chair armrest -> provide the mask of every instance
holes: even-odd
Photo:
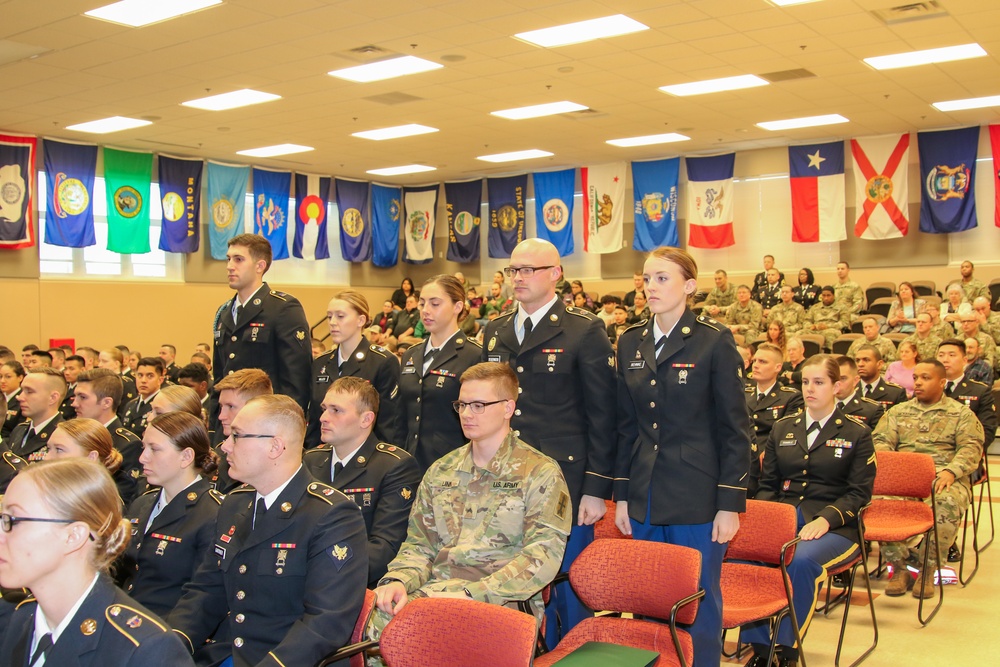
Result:
[[[672,641],[674,646],[675,652],[682,667],[688,667],[679,640],[677,633],[676,617],[679,610],[685,606],[704,597],[705,593],[704,589],[700,589],[695,593],[680,600],[672,607],[669,622]]]
[[[371,648],[378,647],[379,643],[377,640],[367,640],[354,644],[348,645],[327,656],[317,663],[316,667],[325,667],[363,652]]]

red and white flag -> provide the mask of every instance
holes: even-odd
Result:
[[[855,225],[855,236],[866,239],[886,239],[904,237],[908,231],[908,222],[906,211],[908,203],[907,172],[910,140],[908,132],[901,135],[892,135],[851,140],[857,219]]]
[[[688,180],[688,216],[689,238],[688,243],[691,247],[706,248],[721,248],[734,245],[734,189],[733,184],[735,153],[710,157],[691,157],[685,158]]]
[[[1000,125],[989,125],[990,138],[993,160],[993,174],[995,197],[995,212],[994,214],[996,227],[1000,227]]]
[[[592,253],[604,254],[616,252],[622,248],[624,215],[627,204],[625,182],[627,162],[619,162],[608,164],[580,168],[584,216],[584,251]]]

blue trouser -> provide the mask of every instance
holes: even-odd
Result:
[[[234,662],[232,656],[231,656],[227,658],[217,667],[233,667]]]
[[[545,611],[546,621],[545,641],[550,649],[555,647],[558,643],[573,627],[586,618],[592,617],[594,613],[581,602],[572,589],[571,584],[567,581],[552,587],[550,599]],[[569,536],[561,570],[567,572],[575,559],[594,539],[594,529],[592,525],[588,526],[573,525]]]
[[[694,667],[716,667],[721,663],[722,643],[722,615],[721,568],[727,545],[712,542],[713,522],[703,524],[658,526],[631,520],[633,538],[649,541],[656,541],[696,549],[701,553],[702,563],[699,585],[705,592],[705,597],[701,601],[695,621],[688,629],[693,639],[694,651]],[[650,514],[647,510],[647,522]]]
[[[796,545],[794,557],[788,567],[793,594],[793,605],[801,633],[805,633],[814,612],[820,586],[827,577],[827,570],[856,556],[859,548],[853,541],[841,535],[829,532],[817,539],[800,542]],[[763,645],[770,645],[770,624],[767,620],[744,625],[741,630],[741,640],[747,643]],[[777,645],[792,647],[796,643],[789,618],[784,618],[778,630]],[[805,523],[800,511],[798,517],[799,528]]]

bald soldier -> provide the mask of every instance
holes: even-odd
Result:
[[[881,358],[886,365],[897,359],[897,351],[894,342],[880,335],[878,321],[873,318],[869,317],[862,321],[864,337],[858,339],[853,342],[847,352],[847,356],[855,357],[858,350],[864,345],[870,345],[874,347],[879,351]]]

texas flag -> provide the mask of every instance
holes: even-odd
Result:
[[[883,239],[904,237],[908,231],[908,221],[906,214],[908,191],[906,175],[909,156],[909,133],[851,140],[857,221],[855,225],[855,236],[866,239]]]
[[[789,146],[789,161],[792,207],[792,242],[838,242],[846,239],[845,208],[844,141],[798,146]]]
[[[735,243],[733,230],[734,210],[734,191],[733,184],[735,153],[710,157],[685,157],[688,179],[689,208],[688,213],[689,239],[688,246],[701,248],[721,248],[731,246]]]

